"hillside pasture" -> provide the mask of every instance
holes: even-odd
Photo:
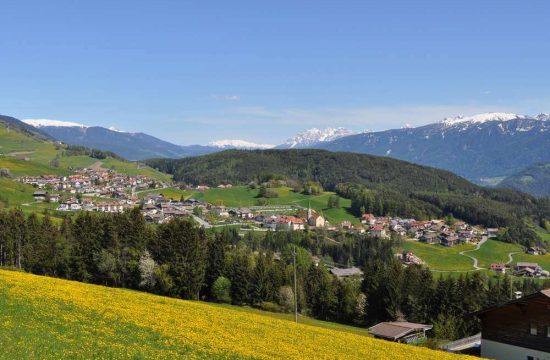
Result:
[[[61,358],[82,359],[165,359],[182,358],[205,359],[310,359],[314,358],[379,359],[464,359],[468,357],[380,340],[351,332],[340,330],[341,326],[330,327],[311,324],[298,324],[257,311],[245,311],[228,306],[220,306],[194,301],[186,301],[143,293],[44,277],[0,269],[0,339],[1,357],[7,359],[57,359]]]
[[[294,192],[291,188],[286,187],[270,188],[268,190],[278,193],[278,197],[264,199],[268,205],[292,205],[307,208],[309,204],[311,208],[322,214],[334,225],[346,220],[358,225],[360,220],[352,215],[349,211],[352,202],[348,199],[340,198],[340,208],[334,208],[330,209],[327,207],[328,197],[335,194],[328,191],[318,195],[307,195],[298,192]],[[222,205],[230,207],[244,207],[257,205],[259,189],[251,189],[246,186],[235,186],[227,189],[214,188],[192,194],[196,199],[208,202],[217,205]]]

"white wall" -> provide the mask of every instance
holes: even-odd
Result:
[[[520,347],[483,339],[481,341],[481,357],[486,358],[500,360],[527,360],[527,356],[532,356],[536,360],[550,360],[550,353]]]

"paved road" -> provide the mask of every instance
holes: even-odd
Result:
[[[193,219],[198,222],[200,226],[204,227],[205,229],[209,229],[213,226],[206,221],[195,215],[192,215]]]

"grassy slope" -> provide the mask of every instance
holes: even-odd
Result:
[[[464,271],[473,270],[473,260],[459,254],[460,251],[475,249],[473,245],[466,244],[453,247],[447,247],[440,245],[435,245],[426,244],[415,241],[406,241],[403,246],[404,250],[409,250],[426,262],[429,267],[434,270],[451,271]]]
[[[338,325],[335,329],[303,324],[297,324],[256,311],[245,311],[228,306],[220,306],[160,297],[144,293],[103,287],[9,271],[0,270],[0,338],[1,358],[9,359],[108,358],[135,359],[154,358],[257,359],[306,359],[317,358],[376,359],[388,358],[397,359],[457,359],[462,357],[446,353],[383,341],[340,330]]]
[[[295,205],[307,207],[309,202],[312,208],[321,213],[332,223],[337,224],[345,220],[349,220],[356,224],[359,224],[359,220],[346,210],[350,207],[351,203],[349,199],[340,198],[340,208],[327,209],[327,205],[328,197],[334,193],[326,192],[320,195],[314,195],[310,196],[295,192],[287,187],[268,189],[278,193],[280,197],[267,199],[268,204],[273,205]],[[193,195],[195,198],[215,204],[221,204],[232,207],[247,206],[252,206],[257,204],[258,199],[257,197],[259,190],[255,189],[252,190],[245,186],[234,186],[233,188],[227,189],[221,189],[215,188],[202,192],[198,192]]]
[[[479,263],[478,264],[479,267],[487,268],[493,263],[507,263],[509,260],[508,253],[517,252],[522,252],[523,250],[521,246],[490,239],[485,243],[484,243],[479,250],[468,253],[471,256],[473,256],[478,259]]]
[[[99,160],[84,156],[72,156],[68,157],[62,156],[63,149],[58,149],[51,143],[44,141],[39,141],[27,135],[13,130],[8,131],[6,127],[0,124],[0,155],[0,168],[8,168],[14,176],[30,175],[33,176],[49,174],[66,175],[71,173],[68,167],[88,167],[97,162]],[[170,177],[151,168],[137,165],[136,163],[122,161],[111,158],[100,160],[105,168],[113,168],[118,171],[130,175],[142,174],[163,181],[169,181]],[[51,161],[57,154],[60,158],[60,166],[56,168],[49,166]],[[21,160],[17,158],[27,157],[29,160]]]

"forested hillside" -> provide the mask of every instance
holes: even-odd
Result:
[[[290,179],[301,184],[310,181],[318,182],[324,189],[336,191],[341,195],[352,200],[352,208],[357,215],[365,211],[381,215],[411,216],[417,218],[440,217],[451,215],[473,223],[489,226],[519,226],[525,216],[542,225],[545,219],[550,219],[550,206],[548,200],[538,199],[511,190],[483,188],[449,172],[393,159],[360,154],[338,153],[309,149],[298,150],[227,151],[200,157],[175,160],[159,159],[147,161],[150,166],[173,175],[175,180],[193,184],[217,185],[221,183],[246,184],[251,182],[262,183],[272,179]]]
[[[550,196],[550,162],[540,163],[529,167],[523,170],[518,173],[505,178],[502,182],[497,185],[500,187],[513,189],[531,194],[535,196],[546,197]]]

